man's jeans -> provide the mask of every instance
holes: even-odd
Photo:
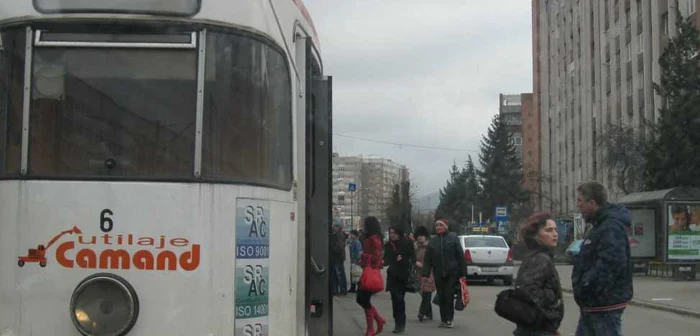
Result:
[[[625,308],[615,310],[600,312],[581,312],[576,333],[575,336],[622,336],[622,322],[621,318]]]
[[[333,295],[340,294],[346,294],[348,289],[347,279],[344,267],[344,262],[339,264],[333,264],[331,271],[331,286]]]
[[[405,296],[406,292],[404,288],[399,288],[390,290],[391,299],[392,303],[392,309],[393,317],[395,321],[397,326],[405,326],[406,322],[406,313]]]

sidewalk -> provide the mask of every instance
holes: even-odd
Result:
[[[333,336],[354,336],[361,335],[365,332],[364,311],[358,307],[354,300],[355,296],[354,294],[350,294],[346,297],[333,297]]]
[[[671,312],[684,315],[700,318],[700,281],[675,281],[665,278],[641,275],[634,275],[634,297],[629,305],[634,305]],[[572,293],[571,276],[572,266],[556,265],[561,280],[563,291]]]

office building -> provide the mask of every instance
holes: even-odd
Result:
[[[334,152],[333,159],[333,187],[332,191],[334,218],[346,228],[359,228],[362,218],[369,216],[376,216],[385,226],[388,222],[386,218],[386,210],[391,201],[394,186],[409,180],[407,167],[389,159],[369,156],[354,156],[342,157]],[[355,184],[356,192],[349,191],[348,184]]]
[[[696,11],[698,0],[533,0],[533,60],[534,72],[533,105],[540,118],[541,165],[543,177],[541,185],[543,207],[561,215],[576,213],[576,187],[582,182],[592,180],[600,181],[609,188],[612,201],[623,195],[616,185],[615,176],[602,166],[602,151],[596,144],[596,140],[612,123],[633,128],[638,136],[645,136],[649,130],[646,122],[656,122],[662,100],[654,91],[651,84],[660,82],[659,57],[675,34],[676,8],[680,9],[682,15],[698,22]]]

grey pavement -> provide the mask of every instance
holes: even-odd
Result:
[[[455,313],[455,327],[451,329],[437,328],[437,321],[419,322],[416,317],[420,301],[419,294],[406,294],[408,323],[405,335],[429,335],[433,336],[452,335],[472,335],[476,336],[511,335],[515,325],[499,317],[492,308],[497,294],[506,287],[497,282],[494,286],[471,281],[469,285],[471,300],[469,305],[464,311]],[[634,305],[627,308],[623,317],[623,330],[625,335],[646,336],[668,335],[679,336],[697,336],[700,329],[700,318]],[[334,336],[364,336],[364,312],[355,302],[355,294],[339,297],[335,297],[333,301]],[[662,289],[655,292],[675,294],[686,293],[684,297],[673,298],[672,304],[689,303],[695,300],[700,301],[700,291],[694,290],[699,282],[680,282],[663,279],[644,277],[635,277],[635,288],[640,298],[655,298],[653,287],[660,285]],[[565,293],[566,314],[560,330],[562,335],[574,335],[578,319],[579,310],[570,294]],[[372,302],[388,322],[382,335],[391,335],[394,326],[391,310],[391,302],[388,293],[383,292],[373,295]],[[571,266],[557,266],[564,286],[570,286]],[[435,318],[439,321],[439,312],[433,304]],[[673,285],[685,288],[681,290],[673,289]]]
[[[470,283],[471,302],[463,312],[456,312],[454,329],[438,329],[436,321],[419,322],[416,317],[420,299],[417,294],[406,294],[408,323],[405,335],[429,335],[433,336],[456,335],[490,336],[494,335],[512,335],[513,324],[499,317],[493,310],[493,305],[497,294],[506,287],[499,285],[489,285],[474,283]],[[630,305],[623,316],[623,330],[625,335],[646,336],[668,335],[679,336],[697,336],[700,329],[700,319],[668,312]],[[364,317],[362,309],[355,303],[355,296],[351,294],[347,296],[334,298],[334,336],[364,336]],[[561,335],[574,335],[579,311],[570,294],[565,294],[565,303],[566,311],[565,318],[560,329]],[[390,335],[394,325],[391,313],[391,302],[388,294],[383,292],[375,295],[372,299],[373,304],[388,321],[385,331],[382,335]],[[438,310],[434,309],[435,318],[439,317]]]
[[[634,275],[634,297],[631,303],[632,304],[648,308],[659,309],[700,318],[700,280],[690,281],[676,281],[666,278],[642,275]],[[557,265],[557,269],[561,279],[562,287],[569,292],[571,291],[571,276],[572,266]]]

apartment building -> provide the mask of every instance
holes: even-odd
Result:
[[[386,209],[391,202],[394,186],[409,180],[408,171],[406,167],[389,159],[369,156],[354,156],[342,157],[334,152],[333,159],[333,187],[332,192],[334,217],[347,228],[351,227],[357,229],[361,222],[361,218],[368,216],[374,216],[380,219],[382,223],[386,223]],[[351,192],[347,189],[349,184],[355,184],[356,192]]]
[[[611,123],[633,127],[640,137],[648,133],[646,122],[657,120],[661,98],[654,92],[652,84],[660,81],[659,57],[675,33],[676,7],[683,17],[690,17],[698,23],[698,17],[695,13],[699,0],[533,0],[533,54],[534,86],[533,105],[540,117],[541,166],[544,177],[541,186],[543,207],[561,214],[575,213],[576,188],[582,181],[596,180],[605,184],[610,190],[612,201],[622,195],[615,185],[615,177],[602,168],[602,152],[596,145],[596,139]]]
[[[522,142],[523,138],[522,127],[522,107],[521,100],[522,102],[521,94],[499,94],[499,113],[503,118],[508,127],[508,128],[512,135],[512,141],[516,149],[516,153],[521,162],[523,157]]]
[[[539,114],[534,112],[533,103],[533,93],[523,93],[521,94],[499,94],[499,113],[504,116],[504,120],[512,134],[512,140],[522,164],[523,178],[523,188],[531,192],[532,198],[531,202],[535,208],[539,207],[540,183],[539,184],[540,169],[540,129]]]

